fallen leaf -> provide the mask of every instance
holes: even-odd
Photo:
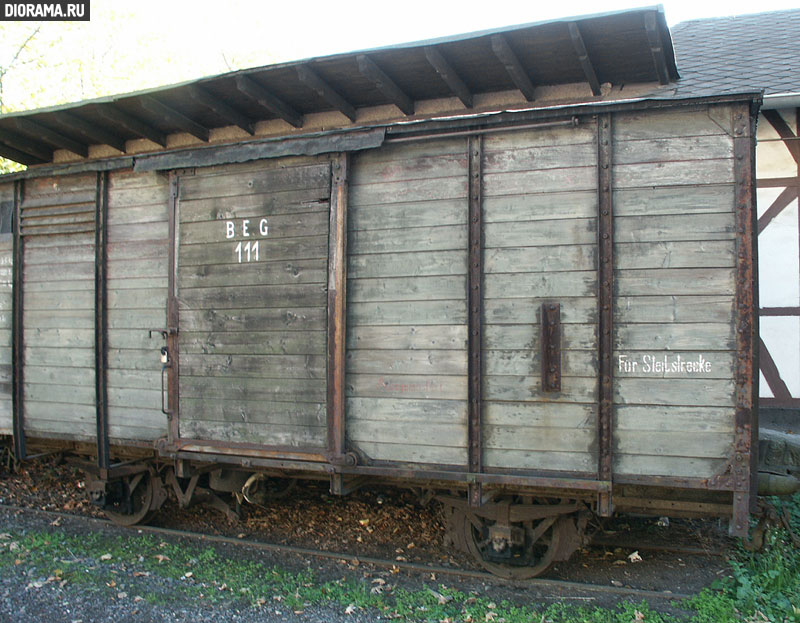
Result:
[[[100,560],[103,561],[107,561],[112,559],[112,555],[109,553],[107,553],[100,556]]]
[[[348,615],[352,615],[355,610],[356,610],[356,606],[353,604],[349,604],[346,608],[344,612]]]
[[[640,562],[643,560],[638,551],[635,551],[629,555],[628,558],[632,563]]]
[[[126,592],[119,592],[116,596],[120,599],[124,599],[128,596]]]
[[[368,518],[364,518],[366,519],[360,519],[358,522],[360,525],[365,527],[369,525],[370,521]]]
[[[611,584],[617,587],[622,587],[623,585],[623,583],[619,581],[615,580],[611,580]]]
[[[158,561],[160,563],[171,560],[168,556],[159,554],[154,556]]]
[[[645,615],[641,612],[637,610],[635,610],[634,615],[634,621],[644,621],[645,617]]]

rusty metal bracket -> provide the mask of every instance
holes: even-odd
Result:
[[[542,303],[541,312],[541,375],[543,392],[561,392],[561,334],[560,303]]]

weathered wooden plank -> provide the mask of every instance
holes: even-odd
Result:
[[[26,366],[57,366],[87,368],[93,375],[94,357],[92,348],[80,348],[76,347],[70,348],[62,348],[26,347],[24,350],[23,360]],[[93,382],[90,379],[86,382]]]
[[[348,233],[348,251],[350,255],[413,252],[425,252],[449,250],[466,250],[467,228],[465,223],[460,225],[399,229],[390,231],[374,230],[352,231]]]
[[[326,386],[324,380],[317,379],[303,380],[296,379],[266,380],[247,378],[218,378],[192,377],[184,375],[180,379],[181,399],[187,398],[214,399],[225,401],[252,400],[272,400],[284,402],[324,402],[326,398]]]
[[[439,448],[460,448],[465,449],[467,445],[467,426],[466,421],[462,423],[451,423],[429,422],[417,425],[407,422],[400,423],[376,420],[360,420],[357,427],[351,427],[348,431],[349,438],[354,442],[393,443],[402,438],[407,445],[418,448],[428,446]]]
[[[118,286],[117,282],[121,282],[126,280],[146,278],[159,278],[167,279],[168,260],[165,256],[158,258],[135,259],[127,260],[119,258],[110,259],[107,265],[107,276],[109,288],[120,287],[125,287],[123,284]]]
[[[592,141],[572,144],[560,144],[556,150],[551,146],[534,145],[515,149],[497,150],[486,150],[483,164],[483,170],[486,175],[524,171],[538,171],[573,167],[576,163],[591,164],[597,160],[597,147]]]
[[[93,379],[89,378],[91,382],[84,385],[38,384],[24,383],[24,396],[26,401],[37,402],[52,402],[66,404],[91,405],[95,405],[95,391]]]
[[[326,357],[317,355],[229,355],[207,354],[181,354],[181,372],[192,376],[203,377],[216,377],[255,378],[267,380],[280,379],[314,379],[323,378],[326,372]]]
[[[159,350],[162,345],[163,339],[160,334],[153,333],[152,338],[149,334],[149,329],[117,327],[109,331],[108,342],[110,349],[130,349],[147,350],[153,352]]]
[[[712,433],[733,435],[735,424],[735,413],[733,409],[700,407],[658,406],[636,406],[620,405],[615,408],[614,424],[616,430],[620,434],[630,431],[657,431],[666,433],[679,431],[686,434],[696,433]]]
[[[534,376],[541,373],[541,356],[540,349],[532,350],[485,350],[483,354],[484,364],[484,374],[491,375]],[[589,350],[562,350],[561,359],[561,373],[565,376],[581,376],[588,377],[597,373],[598,368],[596,352]]]
[[[383,398],[437,399],[450,400],[466,400],[466,375],[453,376],[413,375],[348,374],[347,379],[347,396]]]
[[[291,260],[325,258],[327,251],[327,235],[322,236],[309,236],[296,238],[274,239],[265,238],[259,240],[259,261],[265,261],[274,258],[286,261]],[[237,241],[228,241],[224,242],[181,246],[180,265],[241,264],[240,258],[236,250]],[[246,263],[246,254],[243,259]]]
[[[510,130],[506,132],[502,132],[487,134],[484,138],[484,152],[488,154],[518,149],[528,149],[532,147],[561,147],[569,145],[592,144],[596,141],[596,133],[592,124],[583,124],[574,127],[566,128],[537,128],[526,130]]]
[[[179,234],[181,245],[198,244],[205,244],[211,242],[224,242],[228,240],[227,223],[234,222],[234,234],[229,240],[234,243],[249,238],[261,241],[267,237],[259,231],[262,225],[268,230],[268,239],[294,238],[308,236],[328,235],[328,219],[326,214],[321,212],[308,212],[255,217],[238,221],[205,221],[181,223]],[[244,236],[243,229],[247,225],[248,236]]]
[[[108,240],[109,244],[119,242],[142,241],[162,241],[168,239],[168,224],[165,220],[148,223],[139,223],[109,226],[108,231]]]
[[[465,275],[467,270],[467,255],[465,250],[452,250],[450,251],[423,251],[408,253],[385,253],[358,255],[350,255],[348,263],[348,279],[368,278],[409,277],[419,277],[441,275]]]
[[[486,448],[484,452],[483,462],[485,466],[519,469],[534,469],[550,471],[561,471],[594,473],[597,469],[597,453],[555,452],[541,452],[526,450],[515,450]]]
[[[26,307],[31,310],[94,310],[94,287],[87,289],[80,291],[60,291],[56,292],[44,291],[34,291],[26,292],[25,301]],[[94,286],[93,281],[87,285]]]
[[[513,350],[518,349],[535,350],[539,349],[540,329],[538,324],[506,325],[486,324],[484,328],[483,348],[490,350]],[[562,329],[562,349],[569,350],[597,349],[597,328],[595,324],[572,324]]]
[[[735,241],[731,240],[719,241],[665,242],[628,243],[616,244],[614,248],[615,266],[619,269],[665,268],[729,268],[735,266]]]
[[[109,369],[145,371],[150,371],[161,370],[160,357],[160,348],[163,342],[159,343],[154,338],[154,346],[148,350],[126,349],[110,349],[107,356],[107,364]]]
[[[30,199],[42,195],[58,195],[83,191],[88,192],[94,192],[96,185],[96,174],[93,172],[83,174],[34,178],[26,180],[26,197]]]
[[[650,323],[628,324],[621,321],[615,325],[614,349],[624,352],[631,350],[670,351],[674,350],[715,351],[735,350],[735,340],[733,326],[729,324],[701,323]]]
[[[109,210],[108,219],[108,224],[109,230],[125,225],[156,223],[168,220],[168,198],[166,195],[163,200],[154,205],[135,206],[122,208],[113,208]]]
[[[627,347],[613,354],[614,364],[614,376],[620,378],[680,378],[731,379],[735,376],[736,351],[676,351],[672,349],[668,351],[637,350],[631,349],[631,343]]]
[[[161,389],[161,367],[158,363],[150,370],[134,370],[110,368],[107,373],[109,387],[136,389]],[[160,402],[158,406],[160,409]]]
[[[692,160],[733,159],[733,142],[732,137],[726,134],[711,134],[696,136],[678,136],[663,138],[643,138],[630,140],[626,134],[626,129],[624,125],[614,136],[612,151],[613,165],[625,164]]]
[[[28,411],[29,405],[32,410],[34,405],[26,404],[25,431],[27,437],[36,437],[51,438],[55,435],[59,438],[83,441],[95,440],[96,436],[96,422],[91,419],[95,417],[94,407],[84,406],[78,409],[79,405],[72,405],[71,415],[75,416],[80,412],[81,420],[61,420],[38,418]]]
[[[181,288],[237,286],[303,284],[324,284],[327,280],[327,261],[323,259],[255,262],[237,264],[180,266],[178,271]]]
[[[55,238],[66,233],[70,233],[74,234],[81,233],[93,233],[95,229],[93,221],[83,221],[69,224],[46,225],[40,226],[23,223],[21,230],[23,235],[28,239],[38,236],[51,237]]]
[[[112,443],[124,443],[127,441],[154,441],[167,434],[166,426],[161,427],[155,426],[133,426],[125,424],[117,424],[113,422],[114,414],[118,414],[119,419],[124,419],[133,417],[134,411],[127,415],[126,411],[116,407],[110,410],[109,419],[109,438]],[[143,414],[147,412],[139,412]]]
[[[196,175],[181,178],[181,201],[202,198],[244,195],[308,188],[330,188],[330,163],[323,163],[281,168],[265,166],[255,171],[233,172],[221,175],[208,175],[206,171],[201,171]]]
[[[109,310],[108,325],[110,330],[119,329],[141,329],[146,330],[166,326],[166,313],[164,307],[152,309],[136,309],[132,310],[124,309],[117,309]]]
[[[26,269],[33,265],[44,265],[48,267],[52,267],[55,259],[57,258],[59,263],[69,263],[94,262],[94,244],[85,244],[63,245],[59,248],[55,249],[51,246],[37,246],[33,243],[38,242],[43,239],[33,239],[26,242],[25,247],[25,267]]]
[[[735,282],[735,271],[731,268],[667,268],[663,269],[633,269],[616,271],[615,278],[615,283],[618,296],[671,295],[722,295],[734,292]]]
[[[733,315],[733,295],[721,296],[675,296],[653,296],[619,297],[615,300],[614,313],[619,323],[705,323],[728,324],[732,322]]]
[[[347,323],[349,327],[356,325],[395,325],[412,322],[416,325],[440,325],[448,323],[465,324],[467,316],[466,301],[456,301],[402,301],[357,303],[349,302],[347,310]]]
[[[429,422],[452,423],[465,423],[467,415],[467,402],[463,400],[414,400],[406,398],[387,398],[351,397],[347,400],[347,418],[348,426],[354,429],[358,428],[362,420],[372,420],[405,423],[425,424]]]
[[[447,199],[465,199],[467,195],[467,175],[462,175],[457,177],[415,181],[413,184],[402,182],[363,185],[350,188],[350,204],[354,210],[364,206],[417,202],[436,202]]]
[[[735,220],[732,213],[710,213],[675,215],[618,217],[614,219],[615,243],[640,242],[691,241],[733,240],[736,234],[735,229]]]
[[[303,307],[324,306],[326,299],[326,284],[289,284],[288,285],[250,286],[242,290],[236,286],[211,288],[183,288],[180,292],[180,300],[184,307],[191,309],[241,309],[267,307]]]
[[[87,262],[60,262],[58,256],[54,255],[49,264],[26,264],[23,268],[23,276],[27,292],[35,282],[57,283],[63,280],[72,283],[78,281],[82,282],[77,289],[81,289],[86,284],[94,288],[94,264]]]
[[[460,300],[464,298],[466,290],[466,278],[462,275],[451,276],[445,275],[429,277],[405,277],[382,279],[354,279],[348,280],[348,300],[354,302],[384,301],[443,300]]]
[[[22,215],[23,219],[32,223],[47,224],[43,219],[61,216],[88,214],[93,221],[95,205],[95,198],[93,195],[85,201],[55,206],[47,204],[41,207],[33,207],[25,206],[22,211]]]
[[[514,295],[524,298],[539,297],[549,298],[572,297],[589,297],[596,292],[597,284],[597,271],[574,271],[573,272],[519,273],[496,273],[486,280],[484,287],[484,294],[486,298],[494,298],[507,297]]]
[[[435,144],[429,144],[430,152],[426,154],[420,154],[410,158],[387,161],[370,161],[361,159],[353,169],[352,177],[350,182],[351,188],[366,184],[386,183],[455,177],[466,174],[467,166],[467,152],[465,147],[461,152],[441,154],[437,152]]]
[[[512,247],[487,249],[484,254],[484,274],[499,273],[548,273],[562,271],[597,271],[597,258],[596,245],[563,245],[561,246],[536,246],[516,248]],[[549,296],[543,293],[536,296]]]
[[[597,406],[591,404],[548,403],[514,402],[498,402],[492,401],[485,404],[482,422],[484,426],[494,426],[510,428],[519,427],[543,428],[572,430],[581,428],[588,429],[596,429],[597,419]]]
[[[522,247],[564,245],[591,245],[596,243],[597,231],[596,219],[564,219],[560,220],[529,221],[494,223],[485,224],[485,248]]]
[[[237,308],[218,310],[181,310],[181,328],[183,332],[201,331],[206,332],[226,332],[239,331],[248,332],[261,331],[265,329],[287,331],[304,331],[318,329],[326,320],[325,308],[321,306],[315,307],[294,307],[279,306],[272,308],[241,309]],[[233,339],[229,334],[228,339]]]
[[[579,191],[597,189],[597,175],[595,166],[574,166],[574,163],[570,163],[563,168],[540,170],[484,174],[483,179],[485,196],[502,195],[515,195],[524,194],[532,189],[539,193],[546,192],[557,192],[569,188]]]
[[[108,386],[108,406],[113,407],[123,407],[154,410],[160,410],[162,396],[160,387],[157,389],[147,389],[139,388],[133,389]]]
[[[467,357],[465,351],[445,350],[352,350],[347,353],[346,364],[348,374],[409,374],[458,375],[467,373]]]
[[[655,457],[648,455],[636,455],[614,454],[614,474],[630,474],[640,476],[648,476],[653,475],[695,478],[709,478],[721,472],[726,464],[724,459],[716,459],[681,457]]]
[[[33,326],[40,328],[61,328],[66,326],[71,328],[90,329],[94,327],[94,314],[93,309],[52,311],[53,310],[37,310],[26,308],[23,313],[23,325],[28,327]]]
[[[730,106],[719,106],[715,105],[694,109],[652,111],[642,111],[619,114],[615,123],[617,136],[629,139],[674,138],[692,136],[703,136],[719,134],[732,135],[732,129],[730,117]]]
[[[545,393],[541,392],[541,375],[517,376],[503,376],[485,375],[484,380],[484,401],[516,401],[587,403],[595,401],[597,397],[597,377],[568,377],[562,376],[562,389],[560,393],[549,392]]]
[[[486,324],[524,324],[531,323],[538,324],[542,304],[548,300],[543,298],[492,298],[484,301],[484,320]],[[597,297],[560,298],[561,308],[561,324],[590,324],[596,322],[597,316]]]
[[[444,199],[419,203],[395,203],[388,205],[365,205],[350,210],[348,214],[348,231],[399,229],[442,226],[447,225],[460,225],[464,223],[467,217],[467,203],[462,199]]]
[[[181,353],[191,354],[216,355],[325,355],[326,349],[323,324],[312,329],[302,330],[295,329],[288,331],[279,330],[251,332],[183,332],[180,339]]]
[[[166,293],[167,289],[164,287],[159,288],[154,286],[163,284],[163,280],[153,280],[153,287],[134,289],[121,289],[117,288],[108,290],[108,306],[109,310],[118,310],[157,309],[162,308],[166,299]]]
[[[635,404],[724,407],[733,407],[735,403],[735,388],[733,379],[671,379],[651,378],[647,379],[633,378],[616,378],[614,386],[614,401],[621,404]]]
[[[27,327],[24,336],[25,345],[33,347],[46,347],[57,348],[94,347],[94,331],[89,329],[78,329],[69,327],[61,328],[53,328]],[[0,343],[5,344],[4,338]]]
[[[157,260],[166,258],[168,254],[168,242],[165,240],[151,241],[112,242],[108,246],[108,256],[110,264],[116,261],[131,260],[137,261],[148,260]]]
[[[144,206],[162,206],[166,207],[168,198],[169,189],[165,178],[163,183],[157,186],[144,186],[133,188],[110,188],[109,196],[108,200],[110,213],[126,211],[132,208],[136,208]]]
[[[181,199],[181,223],[249,218],[265,214],[271,215],[328,211],[330,194],[327,184],[320,188],[299,189],[277,192],[250,194],[243,196],[201,198],[194,200]]]
[[[282,425],[277,424],[266,427],[260,424],[254,424],[227,422],[222,423],[198,421],[182,419],[180,423],[180,431],[181,437],[192,439],[205,439],[219,442],[240,443],[262,443],[269,445],[291,447],[324,447],[327,434],[327,427],[317,427]]]
[[[698,160],[614,165],[614,181],[616,189],[660,186],[680,186],[688,184],[722,184],[734,182],[733,163],[732,159]]]
[[[109,173],[109,187],[111,191],[118,191],[122,189],[156,186],[166,184],[166,180],[163,172],[151,171],[144,172],[129,170],[116,170]]]
[[[31,192],[30,181],[26,188],[26,196],[23,201],[21,207],[24,214],[27,210],[35,211],[39,209],[45,209],[63,207],[74,205],[89,204],[94,203],[96,196],[96,190],[93,185],[91,188],[86,188],[54,194],[37,194],[35,191]]]
[[[49,276],[51,280],[40,280],[45,276],[39,271],[38,279],[33,279],[25,285],[26,294],[30,293],[47,292],[58,293],[62,296],[70,296],[65,293],[80,292],[88,290],[92,292],[94,288],[94,279],[90,280],[85,278],[70,280],[67,278],[74,275],[66,275],[64,280],[58,280],[56,275],[52,269]]]
[[[704,185],[673,187],[657,187],[617,190],[613,191],[614,212],[616,217],[650,216],[663,215],[679,215],[684,216],[693,214],[731,212],[734,210],[734,184],[724,184],[722,185]]]
[[[367,150],[355,153],[353,161],[354,170],[364,166],[372,166],[377,163],[400,161],[407,161],[434,155],[443,156],[465,154],[467,149],[466,140],[462,138],[446,137],[428,141],[388,144],[379,149]]]
[[[283,402],[259,400],[255,401],[240,400],[233,403],[227,402],[207,401],[200,399],[187,399],[181,401],[182,413],[187,414],[190,419],[208,422],[226,422],[256,424],[305,426],[318,427],[326,425],[326,410],[324,402]],[[265,427],[265,431],[270,430]]]
[[[466,466],[466,451],[462,448],[452,448],[441,446],[421,446],[405,444],[378,443],[368,440],[359,440],[353,444],[356,450],[370,459],[376,460],[426,464]]]
[[[558,452],[588,454],[596,442],[596,431],[588,428],[576,428],[567,433],[563,428],[484,426],[482,436],[484,448],[500,450],[515,450],[549,452]]]
[[[354,349],[460,349],[466,349],[467,331],[466,325],[442,325],[420,326],[411,325],[385,326],[378,326],[356,325],[348,328],[347,339],[347,349]]]

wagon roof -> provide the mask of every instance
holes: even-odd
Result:
[[[27,165],[53,162],[54,150],[67,150],[69,157],[106,157],[127,152],[131,140],[147,138],[149,149],[175,146],[166,137],[180,134],[200,145],[216,139],[216,128],[238,128],[233,140],[244,140],[253,135],[264,135],[262,123],[282,119],[285,134],[309,131],[308,116],[334,111],[341,118],[340,126],[369,125],[369,110],[388,106],[399,121],[427,116],[422,101],[449,99],[466,114],[488,109],[486,94],[516,92],[518,103],[535,107],[540,87],[583,83],[580,99],[589,103],[603,101],[603,86],[654,83],[669,86],[679,78],[670,34],[661,6],[651,7],[541,22],[357,52],[301,60],[238,71],[171,86],[37,110],[0,116],[0,155]],[[102,153],[88,148],[100,145],[115,148]]]

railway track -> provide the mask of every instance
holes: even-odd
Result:
[[[70,513],[44,510],[14,505],[0,504],[0,509],[10,512],[28,514],[55,520],[57,518],[132,531],[218,544],[230,545],[275,553],[339,561],[385,569],[397,569],[411,573],[433,573],[440,575],[480,581],[487,583],[563,591],[574,593],[600,593],[639,598],[668,600],[689,598],[688,594],[666,591],[659,591],[622,586],[608,585],[543,578],[536,578],[519,581],[504,579],[483,571],[359,555],[347,552],[325,550],[279,544],[222,535],[215,535],[180,529],[141,525],[125,528],[105,519]],[[633,545],[605,541],[590,546],[633,548],[642,551],[657,551],[693,555],[719,556],[724,554],[698,548]]]

